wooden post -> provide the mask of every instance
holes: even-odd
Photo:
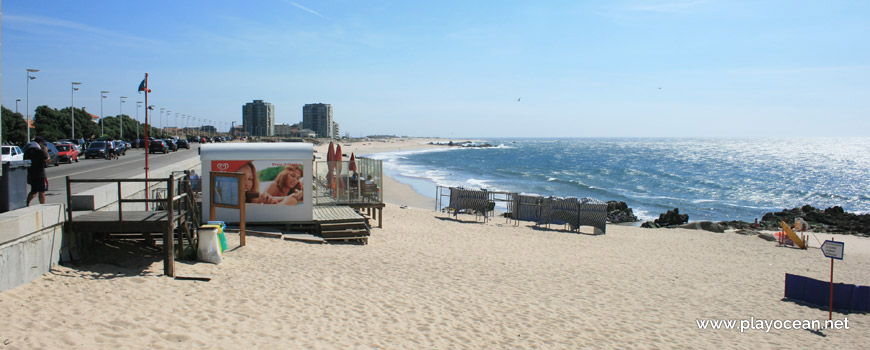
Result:
[[[240,239],[240,245],[245,247],[246,243],[246,234],[245,230],[246,222],[246,199],[244,196],[245,191],[244,178],[239,177],[238,186],[239,184],[238,194],[239,192],[239,207],[240,215],[239,213]]]
[[[66,180],[67,202],[67,210],[68,216],[67,221],[71,223],[73,219],[73,215],[71,207],[71,190],[70,177],[66,176]]]
[[[122,206],[122,191],[121,193],[122,182],[118,180],[117,184],[118,196],[118,203],[119,221],[123,221]]]
[[[379,208],[377,209],[378,213],[378,222],[379,228],[383,228],[382,217],[383,208]]]
[[[169,181],[167,185],[168,189],[168,193],[166,200],[168,201],[167,206],[168,211],[167,216],[168,221],[165,226],[163,239],[164,249],[164,273],[166,276],[173,277],[175,276],[174,269],[174,260],[175,256],[174,245],[174,234],[172,206],[172,201],[171,196],[173,188],[172,177],[170,173]]]

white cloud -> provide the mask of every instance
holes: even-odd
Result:
[[[19,24],[26,25],[31,25],[46,28],[58,28],[67,30],[95,35],[103,38],[110,42],[115,42],[124,45],[129,45],[135,43],[134,45],[141,45],[154,46],[162,43],[157,40],[141,37],[123,34],[116,32],[75,22],[53,18],[45,17],[6,15],[4,15],[3,21],[14,26]]]
[[[324,16],[316,11],[315,11],[297,3],[287,0],[282,0],[286,3],[296,7],[300,9],[318,16],[322,18],[326,18]]]

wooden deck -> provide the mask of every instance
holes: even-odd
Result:
[[[107,233],[163,233],[168,229],[169,213],[165,211],[94,211],[92,212],[74,212],[72,220],[68,222],[68,227],[74,232]],[[174,226],[178,226],[184,223],[186,212],[181,211],[173,213]]]
[[[313,220],[316,222],[331,222],[354,221],[358,221],[364,218],[350,207],[337,205],[322,205],[320,206],[314,206],[313,215]]]

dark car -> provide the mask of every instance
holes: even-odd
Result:
[[[95,158],[106,158],[107,143],[110,143],[110,141],[92,141],[88,146],[84,153],[86,159]],[[114,151],[114,146],[113,148],[111,144],[109,147]]]
[[[50,164],[58,167],[60,158],[58,150],[54,144],[50,142],[45,142],[46,147],[50,157],[49,165]],[[28,149],[33,147],[39,144],[32,142],[25,145],[23,150],[26,155]]]
[[[153,140],[149,141],[149,153],[163,153],[165,154],[169,152],[168,146],[167,145],[165,141],[161,140]]]
[[[118,140],[114,140],[116,141],[112,141],[114,146],[115,154],[119,156],[124,155],[126,155],[127,147],[127,146],[126,142]]]
[[[190,143],[185,139],[179,139],[178,138],[177,143],[178,148],[181,148],[190,149]]]
[[[174,139],[168,138],[170,139],[166,139],[162,140],[167,144],[168,149],[171,151],[177,151],[178,149],[178,147]]]
[[[67,162],[72,164],[73,161],[78,162],[79,151],[76,145],[71,143],[57,143],[56,147],[58,151],[59,161]]]

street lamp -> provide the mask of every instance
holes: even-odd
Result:
[[[122,109],[123,103],[125,103],[126,96],[122,96],[120,97],[119,110],[119,116],[118,114],[119,122],[120,134],[119,139],[123,140],[123,126]]]
[[[162,124],[163,114],[165,110],[165,108],[160,108],[160,117],[159,117],[160,119],[158,125],[161,125]]]
[[[19,113],[18,108],[18,103],[22,100],[20,99],[16,99],[16,114],[18,114]]]
[[[137,126],[136,130],[137,132],[136,137],[137,147],[139,147],[138,144],[140,138],[139,135],[139,130],[140,126],[139,119],[139,107],[140,109],[143,103],[142,101],[137,101],[137,108],[136,113],[137,111],[137,116],[136,120],[137,122],[136,126]]]
[[[163,126],[162,132],[163,131],[162,135],[165,137],[165,132],[166,124],[168,123],[170,115],[171,115],[171,110],[166,110],[166,117],[165,121],[161,121],[161,122]]]
[[[83,84],[80,82],[72,82],[71,85],[71,102],[72,106],[71,117],[71,139],[75,142],[76,138],[75,137],[75,129],[74,108],[74,92],[80,89],[75,86]]]
[[[107,98],[107,97],[105,94],[109,93],[109,91],[103,91],[101,91],[101,113],[100,117],[101,133],[101,137],[106,134],[104,132],[103,117],[103,99]]]
[[[176,112],[175,121],[175,128],[176,130],[175,137],[178,138],[178,119],[179,113]]]
[[[30,131],[31,125],[30,121],[29,100],[29,81],[37,78],[35,76],[31,76],[31,73],[39,72],[39,69],[26,69],[27,73],[26,101],[27,115],[27,141],[29,142],[31,141],[30,136]]]

